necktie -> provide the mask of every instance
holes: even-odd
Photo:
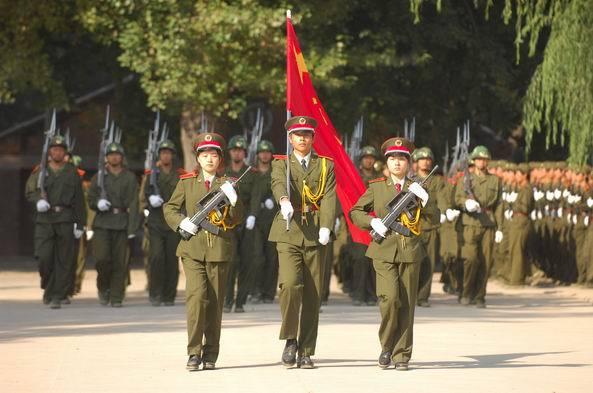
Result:
[[[210,184],[211,184],[209,180],[205,180],[205,185],[208,192],[210,189]]]
[[[302,159],[301,162],[302,166],[304,170],[307,170],[307,164],[306,159]]]
[[[400,193],[401,191],[401,185],[400,183],[396,183],[395,186],[397,192]]]

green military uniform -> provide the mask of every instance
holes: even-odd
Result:
[[[235,304],[235,310],[242,310],[253,287],[254,279],[257,268],[253,266],[253,231],[246,231],[243,224],[233,230],[233,237],[234,251],[232,263],[228,277],[224,307],[227,312],[231,310],[233,304]],[[251,168],[248,173],[242,178],[239,190],[239,197],[246,209],[250,207],[250,201],[252,197],[254,183],[257,177],[257,171]],[[229,142],[228,149],[238,148],[243,149],[247,149],[247,141],[241,136],[234,136]],[[231,165],[227,166],[224,175],[231,178],[238,178],[249,168],[244,163],[238,171],[233,171]],[[237,284],[237,292],[235,298],[235,281]]]
[[[93,253],[96,262],[97,276],[97,286],[101,303],[106,304],[110,301],[112,306],[120,307],[125,295],[125,288],[128,282],[129,239],[133,238],[140,224],[140,218],[138,204],[138,182],[136,176],[125,167],[120,173],[115,174],[106,169],[105,176],[105,182],[106,198],[111,204],[108,210],[102,211],[98,208],[98,203],[101,199],[101,191],[97,182],[97,175],[93,176],[88,196],[88,204],[96,213],[93,225]],[[107,154],[119,153],[123,155],[123,148],[118,143],[113,143],[107,146]]]
[[[206,362],[215,363],[218,357],[224,294],[233,253],[232,229],[242,218],[242,204],[239,198],[235,207],[230,207],[224,220],[224,226],[220,222],[221,230],[217,236],[201,229],[188,240],[180,240],[175,254],[181,258],[186,278],[186,306],[188,339],[187,354],[200,356]],[[190,173],[181,176],[171,197],[164,205],[163,210],[165,219],[170,228],[177,231],[184,218],[193,216],[197,212],[196,203],[210,192],[216,192],[228,178],[215,176],[212,180],[208,190],[203,173]],[[197,152],[201,146],[210,146],[215,141],[221,154],[224,149],[224,140],[219,134],[205,133],[199,135],[194,147]]]
[[[464,262],[464,275],[461,301],[466,304],[474,302],[480,306],[485,305],[486,286],[492,262],[493,246],[496,228],[501,224],[501,213],[498,208],[501,195],[501,188],[500,181],[496,176],[486,173],[482,175],[470,174],[473,194],[480,206],[480,212],[467,212],[466,207],[466,200],[471,199],[464,190],[463,178],[457,183],[455,197],[456,204],[461,210],[462,239],[461,256]],[[474,150],[471,157],[489,159],[490,155],[486,148],[478,145]]]
[[[451,294],[459,294],[462,286],[463,270],[459,263],[460,241],[458,226],[460,211],[456,209],[454,197],[455,195],[455,181],[450,179],[442,188],[440,200],[443,200],[443,210],[448,213],[445,223],[442,223],[439,229],[440,233],[439,250],[441,260],[443,264],[442,281],[444,285],[444,292]]]
[[[148,209],[149,214],[146,220],[149,238],[149,297],[152,304],[156,306],[161,304],[170,305],[174,304],[179,275],[178,260],[176,256],[176,251],[180,238],[179,234],[168,226],[164,217],[162,205],[159,205],[160,200],[155,201],[157,206],[152,206],[150,202],[151,195],[155,195],[150,183],[151,171],[147,171],[143,179],[140,192],[140,210]],[[164,202],[169,200],[179,180],[179,176],[184,173],[183,169],[172,169],[168,172],[159,169],[156,178],[159,195]],[[160,143],[158,150],[168,149],[175,152],[175,147],[173,143],[167,140]]]
[[[516,191],[507,197],[511,204],[510,211],[513,213],[506,213],[510,217],[508,225],[508,235],[509,241],[508,246],[509,264],[509,268],[507,277],[511,285],[523,285],[525,282],[525,277],[529,275],[529,261],[527,257],[527,242],[532,230],[532,224],[529,216],[533,208],[533,193],[530,183],[524,185],[516,188]],[[529,169],[526,164],[520,164],[517,169],[527,174]]]
[[[294,153],[289,156],[276,156],[272,164],[272,190],[275,200],[279,202],[283,197],[287,197],[287,165],[290,165],[290,201],[294,210],[294,217],[290,220],[289,231],[286,230],[286,222],[280,213],[276,213],[268,239],[276,243],[279,261],[279,296],[282,319],[282,324],[279,337],[281,340],[298,339],[298,354],[304,357],[314,355],[318,328],[320,301],[324,268],[323,247],[318,241],[321,227],[333,230],[335,222],[336,199],[334,167],[331,159],[310,152],[309,162],[305,169]],[[311,126],[311,132],[316,125],[315,120],[304,116],[290,118],[286,126],[290,133],[292,125],[300,121],[303,126]],[[303,205],[303,195],[305,187],[313,194],[314,198],[306,197]]]
[[[419,289],[417,301],[419,306],[429,306],[428,301],[431,293],[432,279],[439,253],[438,239],[440,224],[440,213],[439,216],[432,220],[425,218],[421,219],[421,238],[425,246],[427,253],[427,257],[422,261],[420,269]],[[440,201],[441,191],[444,185],[443,178],[439,175],[434,175],[428,179],[424,187],[428,192],[436,201],[439,208],[444,212],[442,199]],[[431,150],[427,146],[414,151],[413,158],[415,162],[421,159],[431,159],[434,163],[434,156]],[[419,181],[424,180],[423,176],[417,175]]]
[[[426,257],[426,250],[420,237],[413,235],[406,237],[389,230],[380,244],[373,240],[369,245],[366,255],[373,260],[373,265],[376,272],[376,286],[382,320],[379,330],[379,335],[382,351],[389,354],[395,363],[407,363],[412,356],[414,315],[418,286],[421,261]],[[372,211],[379,218],[388,215],[387,205],[398,193],[394,180],[390,178],[381,178],[371,181],[368,188],[349,212],[354,224],[365,230],[371,229]],[[407,151],[413,150],[413,144],[402,138],[391,138],[383,144],[382,151],[389,152],[400,152],[389,147],[405,147]],[[439,220],[439,212],[434,200],[430,197],[420,216],[430,220]],[[406,177],[401,191],[406,192],[412,181]]]
[[[257,218],[253,229],[254,241],[252,245],[255,248],[253,252],[254,256],[254,269],[256,269],[254,280],[254,299],[268,303],[273,302],[276,294],[276,288],[278,280],[278,257],[275,244],[268,240],[270,229],[278,208],[273,196],[271,186],[271,165],[268,171],[258,173],[253,185],[253,191],[250,203],[250,213]],[[270,142],[263,140],[258,144],[258,153],[262,151],[268,151],[273,152],[273,147]]]
[[[47,194],[46,201],[49,205],[49,210],[42,212],[38,211],[35,218],[34,253],[39,262],[39,270],[41,278],[41,287],[44,291],[43,299],[46,304],[51,302],[53,308],[60,308],[60,302],[67,297],[71,281],[71,274],[75,261],[76,240],[74,233],[75,227],[82,231],[86,218],[81,181],[75,167],[70,164],[64,164],[62,168],[54,171],[48,163],[45,189]],[[27,200],[39,204],[42,199],[41,192],[37,185],[40,172],[38,167],[27,180],[25,193]],[[66,147],[65,142],[61,136],[55,136],[50,144],[50,148],[54,146]]]

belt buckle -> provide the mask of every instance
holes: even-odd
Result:
[[[64,209],[60,206],[55,206],[54,208],[54,212],[59,213],[61,213],[63,210]]]
[[[112,210],[114,214],[118,214],[122,211],[118,208],[113,208]]]
[[[302,207],[302,211],[303,213],[307,213],[311,211],[310,210],[309,206],[306,205]]]

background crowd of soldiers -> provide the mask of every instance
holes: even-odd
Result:
[[[563,162],[535,162],[518,164],[492,160],[486,147],[478,146],[469,154],[469,138],[453,148],[453,163],[446,153],[444,173],[427,179],[427,189],[441,211],[440,221],[421,223],[422,237],[428,256],[422,263],[417,305],[428,308],[433,273],[440,268],[444,292],[457,296],[461,304],[483,306],[487,277],[495,277],[509,285],[570,284],[593,286],[593,225],[589,226],[593,211],[593,176],[589,166],[570,167]],[[99,300],[102,305],[122,306],[129,277],[130,246],[144,218],[143,248],[150,303],[154,306],[174,305],[179,275],[178,260],[175,253],[180,236],[166,225],[161,206],[168,200],[184,170],[176,162],[177,149],[157,117],[149,135],[145,173],[140,182],[126,167],[120,131],[110,122],[108,112],[102,135],[99,171],[90,181],[85,179],[80,158],[72,153],[75,143],[56,129],[55,116],[46,137],[42,165],[34,169],[27,184],[26,197],[37,206],[35,237],[35,254],[39,261],[44,303],[56,309],[81,290],[88,245],[92,239],[92,253],[96,263]],[[245,312],[245,303],[272,303],[276,295],[278,276],[278,258],[275,244],[267,240],[278,206],[271,191],[271,166],[274,150],[272,143],[261,139],[261,119],[250,135],[239,135],[230,139],[227,148],[228,161],[223,175],[236,178],[252,165],[240,184],[239,197],[246,209],[246,221],[233,231],[235,249],[223,311]],[[334,231],[336,238],[326,250],[327,268],[323,275],[322,305],[328,301],[331,273],[336,275],[344,293],[350,296],[354,305],[377,305],[374,270],[365,254],[367,246],[352,242],[344,215],[338,203]],[[384,167],[374,146],[362,146],[362,119],[357,125],[347,149],[365,184],[384,175]],[[414,176],[421,179],[427,176],[436,160],[431,148],[423,147],[413,152]],[[406,136],[413,139],[414,129],[406,126]]]

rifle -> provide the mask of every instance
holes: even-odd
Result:
[[[101,135],[101,139],[98,162],[97,184],[100,189],[100,199],[106,199],[107,195],[105,187],[105,151],[108,143],[109,135],[109,124],[110,106],[107,106],[106,112],[105,123],[104,128],[100,130]]]
[[[470,174],[469,169],[469,154],[468,150],[470,142],[470,134],[469,121],[464,125],[463,134],[463,144],[462,142],[463,150],[463,155],[462,166],[464,174],[463,185],[464,191],[466,195],[471,199],[476,200],[474,193]]]
[[[349,143],[348,154],[350,158],[355,165],[360,155],[361,146],[363,135],[364,123],[362,115],[356,124],[353,131],[352,136]]]
[[[195,204],[198,210],[190,219],[193,224],[217,236],[219,232],[220,228],[207,220],[209,215],[213,210],[220,214],[220,210],[229,205],[230,202],[222,190],[218,188],[218,190],[209,192],[199,201]],[[253,168],[250,165],[241,175],[239,178],[233,181],[228,181],[225,183],[230,183],[234,188],[249,171]],[[194,235],[182,229],[178,229],[183,240],[188,240]]]
[[[54,108],[53,112],[50,127],[45,133],[45,139],[42,152],[41,160],[39,168],[39,174],[37,182],[37,187],[39,188],[42,199],[47,200],[47,191],[45,187],[47,176],[47,168],[48,152],[51,141],[55,135],[56,129],[56,111]]]
[[[249,165],[255,165],[256,163],[257,147],[262,136],[264,119],[263,115],[261,112],[261,108],[258,108],[257,111],[256,120],[253,128],[252,128],[247,151],[247,155],[246,160]],[[248,141],[247,134],[247,130],[244,130],[244,136]]]
[[[417,199],[411,191],[408,191],[404,193],[400,192],[385,206],[388,208],[389,212],[381,221],[387,228],[400,234],[409,237],[411,233],[410,229],[398,222],[402,214],[406,214],[408,218],[413,219],[413,215],[410,211],[416,208],[418,205]],[[379,233],[371,229],[370,234],[377,243],[381,243],[384,239]],[[427,177],[419,183],[423,188],[427,181],[435,172],[438,167],[436,164]]]
[[[445,154],[443,157],[443,174],[446,176],[448,176],[449,161],[449,151],[448,140],[446,140]]]
[[[148,144],[146,151],[145,170],[150,170],[149,184],[152,189],[152,194],[156,195],[160,195],[158,186],[157,177],[157,169],[158,169],[156,164],[158,159],[157,154],[158,145],[158,141],[160,122],[160,112],[157,112],[153,128],[149,131]]]

